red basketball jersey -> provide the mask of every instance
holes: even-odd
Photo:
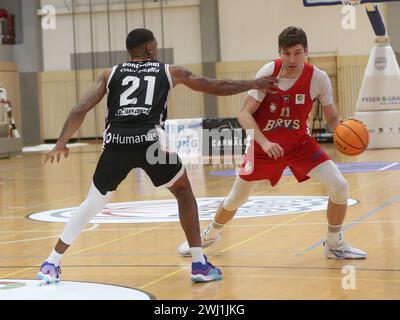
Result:
[[[314,69],[312,65],[305,63],[302,73],[292,87],[286,91],[276,88],[274,93],[268,93],[257,110],[253,115],[257,124],[264,135],[269,141],[277,143],[284,149],[285,153],[302,144],[310,138],[307,121],[314,102],[310,95],[310,87]],[[275,67],[272,76],[277,77],[282,66],[282,60],[275,60]],[[258,143],[255,143],[255,154],[265,154]]]

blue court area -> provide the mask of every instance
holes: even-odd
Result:
[[[366,172],[389,171],[393,171],[400,170],[400,162],[355,162],[351,163],[336,163],[339,169],[343,173],[354,173]],[[230,169],[228,170],[210,171],[208,174],[211,176],[236,176],[236,169]],[[290,169],[287,167],[282,175],[289,176],[293,175]]]

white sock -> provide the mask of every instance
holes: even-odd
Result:
[[[217,237],[218,237],[221,232],[223,227],[224,227],[224,224],[219,224],[215,222],[215,220],[209,224],[208,228],[207,237],[213,239]]]
[[[340,225],[335,226],[329,225],[328,224],[327,241],[330,244],[334,244],[342,240],[343,238],[343,236],[341,230],[342,226]]]
[[[63,254],[61,254],[57,252],[53,249],[50,255],[46,260],[46,261],[55,265],[56,267],[60,265],[60,261],[62,258]]]
[[[190,249],[192,258],[192,262],[201,262],[203,264],[207,263],[206,262],[204,258],[203,251],[201,247],[191,247]]]

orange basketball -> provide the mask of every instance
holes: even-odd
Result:
[[[369,139],[369,133],[367,127],[360,121],[354,119],[350,119],[343,122],[338,125],[335,130],[334,135],[334,143],[337,149],[342,153],[351,156],[357,155],[363,152],[368,147]]]

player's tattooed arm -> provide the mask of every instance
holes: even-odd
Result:
[[[247,91],[251,89],[263,90],[268,92],[275,84],[275,79],[268,77],[264,77],[253,80],[219,80],[197,75],[184,68],[176,66],[170,66],[170,72],[172,80],[174,86],[179,84],[183,84],[193,90],[219,96],[225,96],[232,95]]]
[[[81,100],[74,106],[70,112],[68,117],[64,125],[58,140],[58,143],[66,145],[69,140],[82,123],[87,113],[99,103],[105,95],[108,78],[110,74],[110,70],[107,70],[97,77],[90,88]]]

